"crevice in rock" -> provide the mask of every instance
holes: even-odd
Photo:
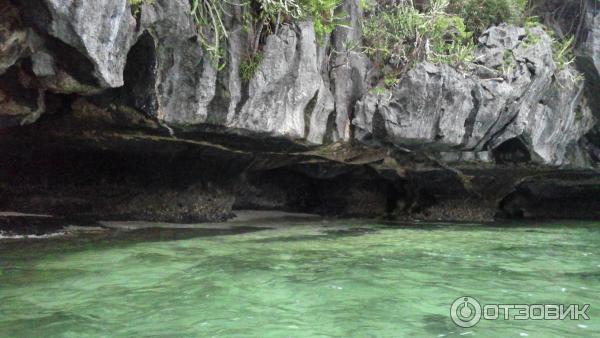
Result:
[[[472,138],[476,120],[481,106],[481,97],[482,95],[480,91],[481,87],[478,86],[476,91],[476,89],[471,90],[471,96],[473,103],[473,108],[470,112],[464,123],[465,133],[463,138],[462,145],[467,144],[468,140]]]
[[[227,122],[228,109],[232,101],[231,94],[228,87],[229,77],[223,70],[217,74],[217,77],[215,87],[215,94],[208,105],[207,112],[207,118],[206,123],[216,125],[225,125]],[[240,113],[239,112],[249,97],[248,89],[248,85],[242,83],[240,102],[237,103],[235,109],[236,113]]]
[[[313,113],[317,103],[319,95],[319,90],[317,90],[317,91],[311,99],[306,106],[304,110],[304,123],[305,127],[304,134],[305,136],[309,135],[311,126],[311,117]]]
[[[123,98],[126,102],[142,112],[149,117],[156,117],[158,113],[158,103],[155,96],[156,74],[157,62],[155,42],[153,37],[147,32],[144,32],[129,52],[124,72],[124,76],[125,86],[121,89]]]
[[[38,33],[43,35],[44,47],[51,53],[58,68],[65,71],[76,80],[82,84],[94,87],[99,86],[98,80],[94,77],[94,65],[87,58],[74,48],[58,39],[44,33]]]
[[[386,121],[378,109],[374,114],[372,120],[372,134],[375,139],[377,139],[391,142],[391,140],[388,140],[387,128],[385,127]]]
[[[334,107],[334,110],[329,114],[326,125],[325,133],[323,139],[323,144],[329,144],[334,142],[334,137],[336,129],[335,120],[336,122],[336,112]]]

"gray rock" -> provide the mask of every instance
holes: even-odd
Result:
[[[583,81],[574,81],[573,79],[576,75],[574,70],[567,68],[555,73],[555,78],[553,82],[539,98],[539,102],[531,103],[528,109],[520,112],[517,117],[493,143],[497,144],[514,137],[524,140],[534,161],[551,165],[559,165],[572,164],[571,153],[575,154],[578,148],[577,143],[595,124],[595,120],[588,106],[581,101],[583,90]]]
[[[309,128],[309,132],[306,137],[307,141],[316,144],[322,144],[326,142],[325,137],[328,131],[328,122],[331,115],[335,108],[335,102],[332,94],[325,82],[322,82],[317,94],[315,106],[310,115]]]
[[[40,52],[33,54],[31,58],[32,65],[32,69],[35,75],[39,77],[43,77],[52,76],[56,75],[56,67],[54,57],[48,53],[44,51],[40,51]]]
[[[374,139],[403,146],[424,147],[446,151],[456,150],[482,152],[493,150],[504,142],[516,137],[523,142],[534,162],[556,166],[569,164],[571,160],[567,150],[577,148],[577,142],[594,126],[594,120],[588,106],[581,100],[583,84],[577,71],[568,66],[559,70],[553,60],[552,40],[541,28],[522,29],[505,25],[492,28],[482,35],[477,53],[479,62],[471,71],[459,71],[447,65],[419,64],[403,76],[399,85],[391,90],[366,95],[356,106],[356,116],[352,122],[357,128],[356,137],[364,142],[370,142]]]
[[[576,51],[578,68],[584,72],[586,79],[586,88],[585,95],[593,112],[597,119],[600,119],[600,95],[597,94],[600,92],[600,4],[596,1],[589,0],[582,2],[585,13],[585,17],[582,32],[583,40],[578,47]],[[591,141],[595,144],[594,148],[600,147],[600,140],[596,137],[592,137]],[[600,125],[596,125],[596,130],[600,130]]]
[[[358,45],[362,39],[361,20],[363,14],[359,0],[345,0],[343,4],[339,9],[339,13],[347,13],[349,16],[349,22],[345,25],[336,28],[333,34],[333,48],[335,52],[332,62],[331,69],[331,75],[334,86],[333,91],[335,102],[335,131],[333,135],[333,141],[341,140],[346,141],[350,139],[351,121],[354,115],[354,107],[357,101],[366,93],[367,89],[366,79],[370,62],[366,56],[361,52]]]
[[[229,11],[233,16],[225,18],[230,20],[226,23],[230,30],[228,54],[229,58],[228,67],[227,71],[222,81],[226,84],[226,91],[220,95],[215,96],[215,100],[224,102],[219,105],[217,101],[211,107],[213,111],[209,111],[209,114],[215,114],[214,123],[223,125],[232,120],[239,109],[239,105],[243,104],[244,97],[243,96],[244,85],[240,76],[239,71],[240,66],[249,49],[252,50],[252,44],[254,43],[245,31],[243,25],[243,0],[234,0]]]
[[[531,102],[536,102],[542,92],[549,84],[553,73],[556,67],[552,59],[552,42],[545,32],[539,28],[533,28],[527,32],[520,28],[505,25],[501,25],[485,32],[480,39],[481,46],[476,53],[480,55],[503,55],[499,64],[497,58],[483,57],[481,63],[483,67],[495,71],[495,75],[481,77],[478,81],[481,87],[477,89],[479,109],[474,118],[471,135],[465,145],[469,148],[482,149],[496,136],[523,110],[529,109]],[[529,43],[527,38],[537,43]]]
[[[267,41],[279,41],[283,37],[289,51],[285,52],[275,44],[263,46],[263,60],[253,79],[247,84],[243,83],[239,75],[240,64],[248,52],[253,49],[254,37],[243,29],[243,7],[232,5],[229,11],[231,15],[226,22],[230,31],[228,50],[228,69],[220,73],[216,87],[225,86],[226,92],[217,94],[211,103],[209,111],[210,118],[207,122],[231,126],[255,132],[295,138],[305,137],[310,143],[322,144],[328,131],[327,127],[329,118],[335,107],[333,97],[329,88],[328,63],[328,54],[329,48],[326,37],[317,43],[312,23],[308,22],[299,24],[295,27],[284,27],[277,32],[277,36],[269,37]],[[245,120],[244,114],[252,111],[260,115],[260,109],[265,113],[272,110],[259,119],[272,120],[280,120],[284,124],[294,124],[293,131],[275,132],[267,126],[270,122],[260,125],[255,125]],[[297,106],[295,111],[275,108],[279,104]],[[275,67],[288,70],[280,73],[273,72],[273,60],[277,60]],[[284,35],[293,33],[297,37],[288,39]],[[274,89],[279,93],[272,97],[269,93]],[[302,96],[308,93],[312,95],[308,101]],[[269,101],[279,97],[279,103]],[[279,56],[286,54],[285,59]],[[261,104],[268,107],[261,108]]]
[[[102,88],[119,87],[123,85],[123,72],[126,63],[127,53],[134,42],[136,23],[132,15],[127,0],[78,1],[68,0],[44,0],[52,20],[50,26],[46,28],[51,36],[55,37],[75,48],[90,60],[94,66],[94,74]]]
[[[596,78],[600,79],[600,5],[595,1],[590,0],[587,1],[585,22],[587,31],[587,36],[584,42],[580,48],[580,57],[584,58],[594,70]]]
[[[55,93],[66,94],[75,94],[88,95],[100,93],[103,89],[97,86],[82,82],[74,77],[70,72],[70,70],[58,64],[56,57],[50,52],[46,50],[41,46],[38,46],[36,52],[31,55],[32,70],[36,77],[36,86],[40,89],[49,90]]]
[[[255,40],[244,29],[244,2],[240,0],[228,3],[224,22],[231,33],[227,40],[227,67],[218,71],[201,47],[188,0],[158,0],[143,4],[137,23],[126,0],[111,0],[80,2],[69,0],[28,0],[49,12],[24,20],[36,29],[25,28],[14,9],[0,14],[7,19],[0,22],[0,74],[21,58],[30,57],[31,69],[20,69],[32,77],[18,84],[28,91],[27,99],[5,94],[26,110],[11,108],[12,116],[27,116],[27,122],[42,113],[44,104],[37,104],[42,91],[64,94],[91,95],[103,91],[104,99],[118,98],[164,124],[184,128],[212,124],[259,134],[296,139],[315,144],[350,140],[353,130],[355,139],[374,145],[389,143],[410,148],[427,148],[448,153],[461,152],[476,159],[479,153],[489,154],[509,140],[520,139],[535,162],[554,165],[585,162],[578,142],[594,124],[590,108],[596,104],[583,94],[578,74],[571,68],[559,69],[552,59],[552,40],[541,28],[522,28],[505,25],[491,28],[480,37],[476,62],[461,69],[423,62],[404,74],[398,86],[382,92],[367,93],[373,74],[369,60],[356,47],[362,37],[360,22],[362,11],[359,0],[345,0],[338,12],[350,15],[347,24],[336,28],[331,37],[317,41],[312,23],[285,24],[268,37],[261,48],[264,58],[250,82],[245,84],[239,77],[239,66]],[[581,57],[590,67],[585,71],[598,77],[598,10],[587,6],[585,43],[580,48]],[[103,89],[124,85],[117,91]],[[65,54],[76,56],[65,60]]]
[[[146,31],[147,35],[141,35],[144,41],[140,42],[138,57],[145,59],[141,63],[137,60],[132,60],[132,67],[140,66],[134,73],[146,75],[140,77],[134,77],[130,85],[137,98],[138,107],[168,124],[179,125],[193,125],[205,122],[208,114],[208,107],[215,93],[216,71],[204,53],[197,39],[197,33],[193,20],[189,14],[191,10],[188,0],[158,0],[150,5],[146,4],[142,6],[140,21],[141,31]]]
[[[357,108],[357,117],[353,122],[356,127],[364,131],[371,129],[375,137],[396,144],[420,146],[425,145],[433,145],[451,147],[461,145],[466,135],[465,123],[475,106],[471,93],[476,86],[475,82],[447,65],[439,66],[428,63],[422,63],[406,74],[398,85],[387,94],[380,95],[380,99],[376,107],[371,103],[362,103],[363,109]],[[377,110],[363,110],[370,107]]]
[[[302,22],[295,27],[287,25],[283,26],[277,35],[268,36],[264,50],[264,59],[249,84],[249,98],[238,113],[226,122],[229,127],[240,128],[256,132],[266,133],[276,136],[286,136],[292,138],[305,138],[305,109],[317,94],[322,83],[320,68],[317,58],[317,48],[313,24],[309,22]]]
[[[329,49],[328,43],[322,42],[318,49],[318,60],[320,60],[321,74],[322,78],[321,83],[312,112],[310,112],[310,120],[308,123],[308,132],[306,138],[308,142],[315,144],[322,144],[332,140],[326,138],[333,133],[333,127],[329,123],[335,108],[335,100],[330,89],[330,82],[328,68],[329,59],[327,54]]]
[[[28,47],[28,30],[22,26],[20,15],[17,9],[9,3],[2,3],[3,8],[0,12],[0,75],[2,74],[18,60],[26,51]]]

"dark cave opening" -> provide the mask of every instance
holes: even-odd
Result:
[[[531,161],[531,156],[528,149],[525,145],[520,139],[516,138],[511,138],[492,150],[493,157],[496,163],[500,164],[519,163],[525,163]]]
[[[366,170],[362,167],[350,168],[332,168],[333,172],[341,169],[341,171],[330,175],[316,175],[322,168],[317,169],[304,166],[300,171],[298,166],[293,165],[270,170],[250,172],[244,177],[244,183],[236,189],[236,201],[233,208],[240,209],[279,210],[317,214],[329,216],[341,216],[374,217],[387,215],[396,211],[398,203],[404,196],[395,186],[392,182]]]

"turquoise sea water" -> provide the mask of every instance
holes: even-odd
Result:
[[[372,224],[356,221],[294,223],[258,231],[208,231],[152,229],[106,235],[54,238],[23,242],[0,242],[0,337],[444,337],[462,336],[485,337],[600,337],[600,223],[517,224],[488,226],[476,225],[432,225],[406,226],[391,224]],[[462,329],[450,320],[450,303],[464,295],[475,297],[482,303],[591,304],[590,321],[482,321],[475,327]]]

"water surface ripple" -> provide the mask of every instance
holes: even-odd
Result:
[[[196,235],[188,228],[183,236],[175,230],[149,229],[106,237],[53,238],[18,243],[0,242],[0,337],[137,337],[141,336],[164,337],[441,337],[464,336],[493,337],[600,337],[600,224],[571,222],[553,224],[469,225],[433,225],[405,226],[348,221],[322,222],[289,224],[259,231],[201,232]],[[448,315],[451,302],[462,295],[474,296],[484,303],[590,303],[590,321],[483,321],[473,328],[462,329],[454,325]]]

